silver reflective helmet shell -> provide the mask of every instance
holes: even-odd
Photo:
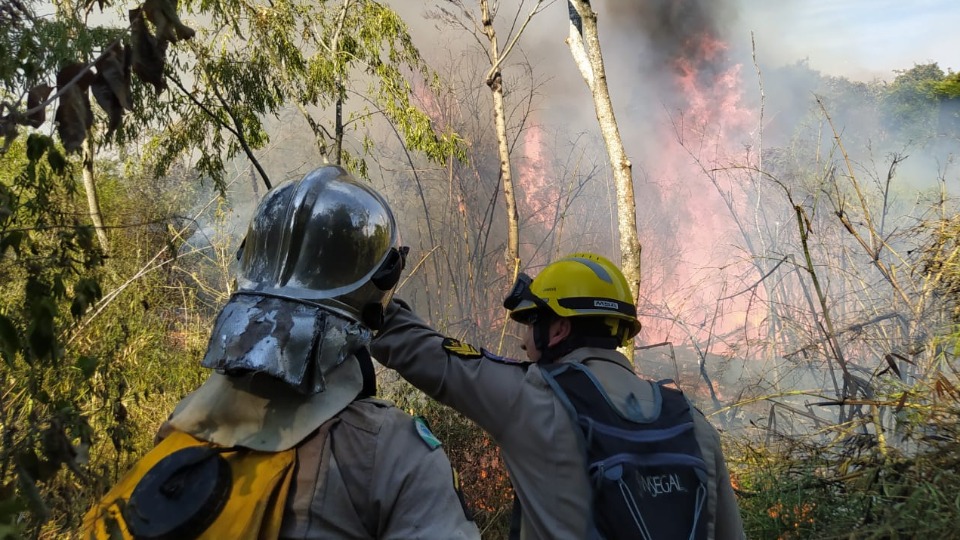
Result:
[[[237,283],[239,290],[317,302],[356,321],[361,321],[364,308],[370,304],[388,305],[393,289],[381,290],[370,280],[399,242],[395,219],[385,200],[374,190],[356,180],[341,167],[325,166],[309,173],[301,180],[282,184],[268,192],[251,221],[243,246]]]

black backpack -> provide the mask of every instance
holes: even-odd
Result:
[[[587,472],[593,488],[593,527],[591,536],[612,540],[640,538],[645,540],[676,539],[706,539],[707,467],[694,434],[694,426],[689,403],[681,391],[665,386],[668,381],[650,382],[659,407],[652,417],[634,421],[624,418],[612,405],[607,394],[587,367],[575,362],[540,366],[544,377],[582,432],[581,441],[585,450]]]

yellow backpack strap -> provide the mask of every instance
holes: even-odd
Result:
[[[296,449],[290,449],[282,452],[262,452],[250,450],[242,450],[224,455],[232,470],[234,487],[218,519],[197,538],[208,540],[231,539],[242,540],[274,539],[278,537],[291,481],[295,467]]]
[[[273,494],[273,501],[267,506],[267,510],[261,522],[259,534],[255,537],[258,540],[274,540],[278,538],[281,528],[289,492],[290,485],[294,476],[295,467],[287,467],[283,481],[279,484]],[[291,454],[295,457],[295,450],[288,450],[294,454]]]
[[[216,448],[185,433],[174,431],[139,461],[83,518],[82,538],[100,540],[133,539],[124,512],[135,490],[150,470],[171,454],[188,448],[201,446],[213,448],[229,467],[229,486],[228,495],[211,523],[195,538],[208,539],[230,538],[244,540],[272,539],[278,536],[296,459],[296,449],[291,449],[281,452],[262,452],[245,449]]]

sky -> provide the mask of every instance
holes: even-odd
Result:
[[[673,11],[668,22],[675,31],[710,25],[729,46],[729,61],[743,66],[741,77],[752,86],[751,32],[755,39],[757,58],[764,69],[806,61],[811,68],[825,74],[863,81],[893,80],[896,71],[910,69],[917,63],[937,62],[943,70],[960,70],[960,0],[594,0],[612,96],[620,108],[643,101],[636,92],[662,74],[656,65],[642,63],[653,52],[671,46],[654,14]],[[568,33],[567,1],[553,0],[528,29],[521,46],[540,75],[550,79],[543,91],[555,106],[565,107],[589,101],[589,96],[563,42]],[[476,44],[456,32],[439,35],[437,21],[423,18],[426,11],[437,1],[384,0],[400,12],[414,31],[414,41],[431,61],[431,52],[442,41],[444,51],[459,42],[468,47]],[[498,18],[501,33],[520,7],[524,15],[535,2],[531,0],[501,0]],[[651,43],[643,35],[659,34],[660,43]],[[463,0],[464,4],[476,11],[477,0]],[[587,109],[583,121],[590,121],[593,113]]]
[[[828,74],[860,79],[882,78],[889,79],[893,69],[909,69],[916,63],[935,61],[944,69],[960,70],[960,1],[950,0],[740,0],[738,25],[748,34],[734,39],[749,39],[748,32],[752,30],[756,37],[758,54],[776,65],[807,59],[813,68]]]
[[[701,4],[701,11],[716,16],[718,29],[734,48],[749,51],[751,32],[755,35],[758,57],[766,65],[784,65],[807,59],[812,68],[827,74],[861,80],[892,79],[894,70],[909,69],[916,63],[938,62],[943,69],[960,70],[960,1],[954,0],[703,0],[699,2],[684,0],[689,4]],[[594,0],[593,5],[598,17],[602,42],[613,42],[616,47],[636,40],[625,27],[621,29],[627,35],[611,36],[611,29],[620,23],[617,5],[651,5],[668,3],[673,0]],[[566,0],[555,0],[538,19],[539,26],[560,27],[553,33],[560,48],[566,33]],[[519,0],[501,2],[501,14],[512,13]],[[634,6],[633,11],[643,13],[646,8]],[[551,34],[537,32],[540,39]]]

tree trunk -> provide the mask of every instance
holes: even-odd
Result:
[[[622,269],[630,287],[635,304],[638,300],[641,275],[641,247],[638,237],[631,163],[626,156],[616,120],[606,81],[597,28],[597,18],[588,0],[568,0],[570,20],[570,34],[567,41],[574,59],[593,96],[597,118],[610,160],[617,194],[618,228],[620,244]]]
[[[491,90],[493,98],[494,113],[500,163],[500,172],[503,184],[503,189],[508,221],[508,242],[505,254],[506,269],[515,275],[520,264],[519,247],[519,218],[510,162],[509,147],[507,135],[501,72],[499,68],[501,60],[497,38],[487,0],[480,0],[483,30],[489,41],[489,56],[492,68],[487,76],[486,83]]]
[[[102,249],[105,253],[109,251],[108,241],[103,222],[97,194],[95,187],[94,164],[95,149],[92,134],[88,132],[83,144],[82,162],[83,170],[82,178],[87,197],[90,216],[96,232],[97,237]]]
[[[332,163],[339,166],[343,164],[342,159],[344,129],[343,116],[343,107],[346,92],[344,81],[345,76],[343,72],[339,72],[336,76],[337,98],[335,103],[334,128],[334,147]],[[336,30],[331,38],[329,45],[329,49],[333,58],[335,59],[335,64],[340,62],[336,59],[341,53],[340,47],[341,43],[341,36],[343,31],[347,13],[351,7],[351,0],[344,0],[338,16],[338,21]]]

